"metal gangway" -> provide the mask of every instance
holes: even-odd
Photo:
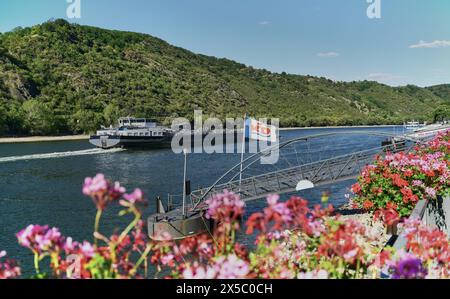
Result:
[[[172,200],[175,196],[169,195],[169,202],[166,210],[159,197],[157,200],[157,213],[148,217],[148,234],[154,240],[164,240],[164,236],[168,234],[176,240],[204,233],[210,233],[214,226],[214,221],[204,217],[204,212],[207,208],[206,200],[211,197],[226,190],[240,195],[241,199],[245,201],[256,200],[271,194],[285,194],[343,181],[354,179],[359,175],[364,167],[373,163],[377,156],[382,156],[400,151],[409,152],[414,146],[434,136],[423,135],[417,136],[410,134],[401,135],[376,132],[372,131],[335,131],[333,132],[304,136],[285,141],[281,140],[279,144],[275,144],[247,157],[227,171],[208,188],[200,188],[183,196],[182,207],[173,207]],[[279,162],[272,164],[260,164],[262,160],[275,153],[279,154]],[[343,146],[330,137],[334,135],[343,135],[347,143]],[[369,142],[366,136],[373,136],[378,137]]]
[[[285,194],[357,178],[363,168],[373,162],[376,156],[380,156],[399,151],[409,151],[421,140],[403,135],[400,139],[398,135],[376,132],[349,131],[345,132],[331,132],[295,138],[267,148],[246,158],[243,162],[236,165],[229,170],[208,188],[201,188],[190,193],[189,197],[191,202],[188,208],[192,211],[206,209],[205,200],[216,194],[222,193],[226,190],[240,195],[242,200],[249,201],[263,198],[271,194]],[[328,155],[322,155],[323,144],[330,140],[332,136],[337,134],[342,135],[353,136],[354,145],[357,150],[336,155],[336,149],[332,146],[328,148]],[[369,149],[361,149],[362,144],[358,146],[358,136],[377,136],[391,141],[383,146],[381,141],[375,146]],[[278,163],[274,165],[261,165],[260,160],[274,152],[278,151],[280,158]]]

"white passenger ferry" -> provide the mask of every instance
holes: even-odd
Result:
[[[90,143],[97,147],[105,149],[117,147],[166,147],[170,145],[174,132],[169,128],[159,125],[156,121],[143,118],[123,117],[118,120],[118,127],[113,127],[107,128],[103,127],[94,135],[90,137]]]

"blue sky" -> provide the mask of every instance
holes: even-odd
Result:
[[[424,86],[450,82],[450,0],[381,0],[381,19],[368,19],[366,12],[368,5],[367,0],[125,0],[81,0],[81,19],[69,21],[106,28],[147,33],[161,38],[172,44],[203,54],[232,59],[259,68],[265,68],[272,71],[314,75],[345,81],[370,79],[392,85],[414,84]],[[66,18],[67,0],[0,0],[0,32],[6,32],[18,26],[24,27],[41,23],[51,18]]]

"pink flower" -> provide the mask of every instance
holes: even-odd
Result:
[[[277,240],[286,239],[290,237],[291,233],[290,231],[286,230],[284,231],[276,231],[270,232],[267,234],[267,238],[270,240]]]
[[[425,192],[430,198],[435,199],[436,197],[436,190],[432,188],[428,187],[426,187],[425,190]]]
[[[356,248],[354,249],[350,251],[349,251],[343,255],[344,259],[347,261],[351,261],[355,258],[358,253],[358,248]]]
[[[93,258],[96,252],[94,246],[88,242],[86,241],[80,244],[79,242],[73,241],[71,237],[68,237],[65,241],[64,245],[63,246],[64,249],[66,254],[69,255],[73,254],[80,255],[86,258],[87,259]]]
[[[64,250],[69,254],[73,252],[78,246],[79,245],[76,241],[75,243],[71,237],[68,237],[65,241],[64,245],[63,246]]]
[[[1,259],[7,256],[5,251],[0,251],[0,280],[5,279],[13,279],[19,277],[21,274],[21,270],[17,263],[13,260],[11,260],[7,259],[6,261],[2,262]]]
[[[414,180],[412,184],[414,185],[412,186],[420,187],[424,185],[424,183],[420,180]]]
[[[93,178],[87,177],[84,182],[83,188],[82,190],[84,195],[89,196],[102,192],[104,192],[109,188],[109,184],[104,175],[102,174],[98,174]]]
[[[86,241],[84,241],[80,247],[80,250],[82,254],[86,257],[91,258],[95,255],[95,250],[93,246],[93,245]]]
[[[313,271],[304,273],[299,273],[298,275],[298,279],[328,279],[329,277],[328,272],[324,270],[317,270]]]
[[[195,264],[194,262],[194,266],[186,268],[183,272],[182,275],[184,279],[215,279],[217,274],[215,270],[211,267],[207,267],[206,269],[203,267],[198,265],[197,261]]]
[[[287,206],[286,203],[280,203],[278,202],[280,198],[279,195],[270,195],[267,197],[267,201],[269,205],[269,209],[270,209],[274,212],[280,215],[282,221],[287,222],[291,221],[292,217],[291,212]]]
[[[245,203],[238,197],[240,196],[226,190],[225,190],[223,194],[214,195],[212,198],[207,200],[206,203],[208,205],[208,209],[206,215],[207,218],[212,219],[221,220],[229,222],[231,220],[235,220],[242,216],[244,212]]]
[[[168,265],[174,261],[175,256],[172,254],[166,254],[168,255],[163,255],[161,258],[161,264],[164,265]]]
[[[308,223],[308,225],[311,230],[311,234],[315,236],[316,237],[320,237],[321,233],[325,231],[325,227],[323,223],[324,222],[320,220],[316,220]]]
[[[137,188],[138,189],[135,189],[133,193],[129,194],[125,194],[123,195],[124,199],[128,201],[133,204],[140,203],[145,203],[146,201],[144,198],[144,197],[143,193],[141,189]]]
[[[248,263],[240,259],[234,254],[227,257],[222,256],[217,259],[215,264],[213,267],[216,271],[218,273],[217,278],[220,279],[241,279],[245,278],[248,274],[250,270]]]
[[[25,229],[19,232],[17,236],[19,244],[30,249],[35,252],[40,253],[47,251],[59,251],[59,249],[63,247],[64,239],[58,229],[56,228],[49,229],[49,226],[30,225]]]
[[[241,279],[246,278],[250,271],[248,263],[240,259],[235,255],[231,255],[227,256],[221,256],[212,261],[212,264],[206,266],[200,266],[198,262],[196,262],[192,265],[187,267],[182,273],[183,279]]]
[[[126,189],[120,185],[120,183],[116,182],[113,184],[106,180],[104,174],[98,174],[93,178],[89,177],[85,179],[82,190],[83,194],[92,198],[97,208],[98,209],[102,210],[111,202],[118,199],[123,196],[126,191]]]
[[[278,194],[277,196],[276,194],[274,195],[270,195],[267,197],[267,201],[270,206],[276,205],[278,202],[280,198]]]

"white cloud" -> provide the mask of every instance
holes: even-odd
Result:
[[[397,80],[404,78],[403,77],[387,73],[372,73],[367,76],[367,78],[368,80],[380,82],[389,82]]]
[[[264,26],[268,25],[271,23],[268,21],[262,21],[258,23],[259,25]]]
[[[340,56],[340,54],[335,52],[322,52],[317,54],[318,57],[322,57],[331,58]]]
[[[420,48],[435,48],[450,47],[450,40],[436,40],[432,42],[427,42],[423,40],[422,39],[419,43],[411,45],[408,47],[413,49]]]

